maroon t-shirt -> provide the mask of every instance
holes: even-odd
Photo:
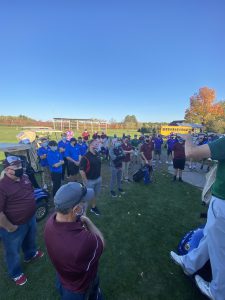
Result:
[[[3,212],[11,223],[15,225],[19,225],[24,224],[35,214],[35,205],[34,192],[31,184],[27,175],[22,176],[19,181],[15,181],[10,178],[6,174],[0,182],[0,212]]]
[[[154,143],[152,142],[148,142],[150,143],[144,143],[141,147],[140,152],[143,152],[144,155],[147,160],[151,160],[152,158],[152,152],[154,149]]]
[[[90,135],[88,132],[84,132],[83,131],[82,136],[85,141],[87,141]]]
[[[180,144],[182,143],[176,142],[178,143],[175,143],[172,149],[173,152],[174,150],[174,159],[185,159],[185,152],[184,143]]]
[[[133,149],[131,145],[129,144],[127,144],[127,145],[123,143],[122,145],[122,149],[125,151],[131,151]],[[130,155],[130,153],[126,153],[128,154],[125,154],[125,156],[123,160],[125,162],[129,162],[131,160]]]
[[[90,284],[95,277],[97,273],[99,259],[103,250],[103,243],[99,237],[91,233],[86,229],[83,226],[81,222],[56,222],[56,214],[53,214],[47,221],[44,232],[44,237],[48,253],[49,256],[58,274],[62,286],[70,291],[83,293],[88,289]]]

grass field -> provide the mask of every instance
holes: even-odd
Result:
[[[198,216],[203,209],[200,203],[200,190],[184,183],[171,183],[172,176],[168,174],[164,164],[155,171],[155,182],[147,186],[141,183],[124,184],[125,195],[121,198],[112,199],[109,194],[109,183],[110,177],[108,163],[104,161],[102,170],[103,180],[103,187],[98,206],[102,213],[101,217],[90,216],[104,234],[106,241],[106,247],[100,262],[100,272],[101,286],[106,300],[201,300],[205,299],[197,289],[192,281],[184,275],[180,269],[170,261],[169,251],[176,248],[181,237],[188,231],[199,225],[202,221]],[[54,287],[54,272],[47,255],[41,260],[23,267],[28,277],[29,282],[24,287],[17,287],[8,279],[3,261],[2,249],[0,249],[0,270],[1,274],[0,287],[0,300],[15,299],[21,300],[36,299],[59,299]],[[43,239],[43,229],[46,219],[38,224],[38,241],[41,248],[45,250]]]

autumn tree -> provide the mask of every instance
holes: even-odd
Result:
[[[216,95],[215,90],[207,87],[199,88],[199,92],[190,97],[190,106],[185,112],[185,119],[187,122],[200,123],[204,124],[206,126],[214,121],[224,117],[224,110],[221,104],[219,103],[215,103]]]

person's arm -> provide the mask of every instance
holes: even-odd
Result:
[[[80,162],[79,169],[80,167],[80,176],[81,174],[83,184],[86,185],[88,180],[86,174],[85,170],[87,169],[87,158],[84,156],[83,156]]]
[[[86,173],[82,170],[80,170],[80,176],[81,174],[83,184],[86,185],[88,180],[87,181]]]
[[[116,155],[114,153],[113,148],[110,148],[109,153],[109,155],[112,161],[114,161],[116,159]]]
[[[141,151],[141,155],[144,160],[146,164],[148,164],[148,160],[146,158],[143,151],[142,153]]]
[[[1,227],[8,231],[9,232],[13,232],[17,230],[18,226],[16,225],[14,225],[11,223],[3,212],[0,212],[0,227]]]
[[[59,152],[61,153],[65,152],[65,148],[61,147],[59,147]]]
[[[68,155],[66,158],[67,160],[72,162],[76,164],[77,162],[70,157]]]
[[[207,144],[200,146],[195,145],[192,140],[192,136],[190,135],[189,135],[185,137],[185,154],[187,158],[190,158],[198,160],[206,158],[210,158],[211,156],[211,152],[208,144]]]
[[[172,152],[172,159],[174,159],[174,149]]]
[[[53,167],[57,168],[58,167],[64,164],[64,162],[65,161],[61,160],[59,162],[54,164]]]
[[[103,244],[103,249],[105,246],[105,244],[103,235],[100,231],[89,218],[85,216],[81,216],[80,219],[82,222],[91,233],[97,235],[101,240]]]

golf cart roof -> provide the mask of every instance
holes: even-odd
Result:
[[[31,145],[30,144],[26,144],[10,143],[0,143],[0,151],[5,152],[11,152],[24,150],[31,149]]]

